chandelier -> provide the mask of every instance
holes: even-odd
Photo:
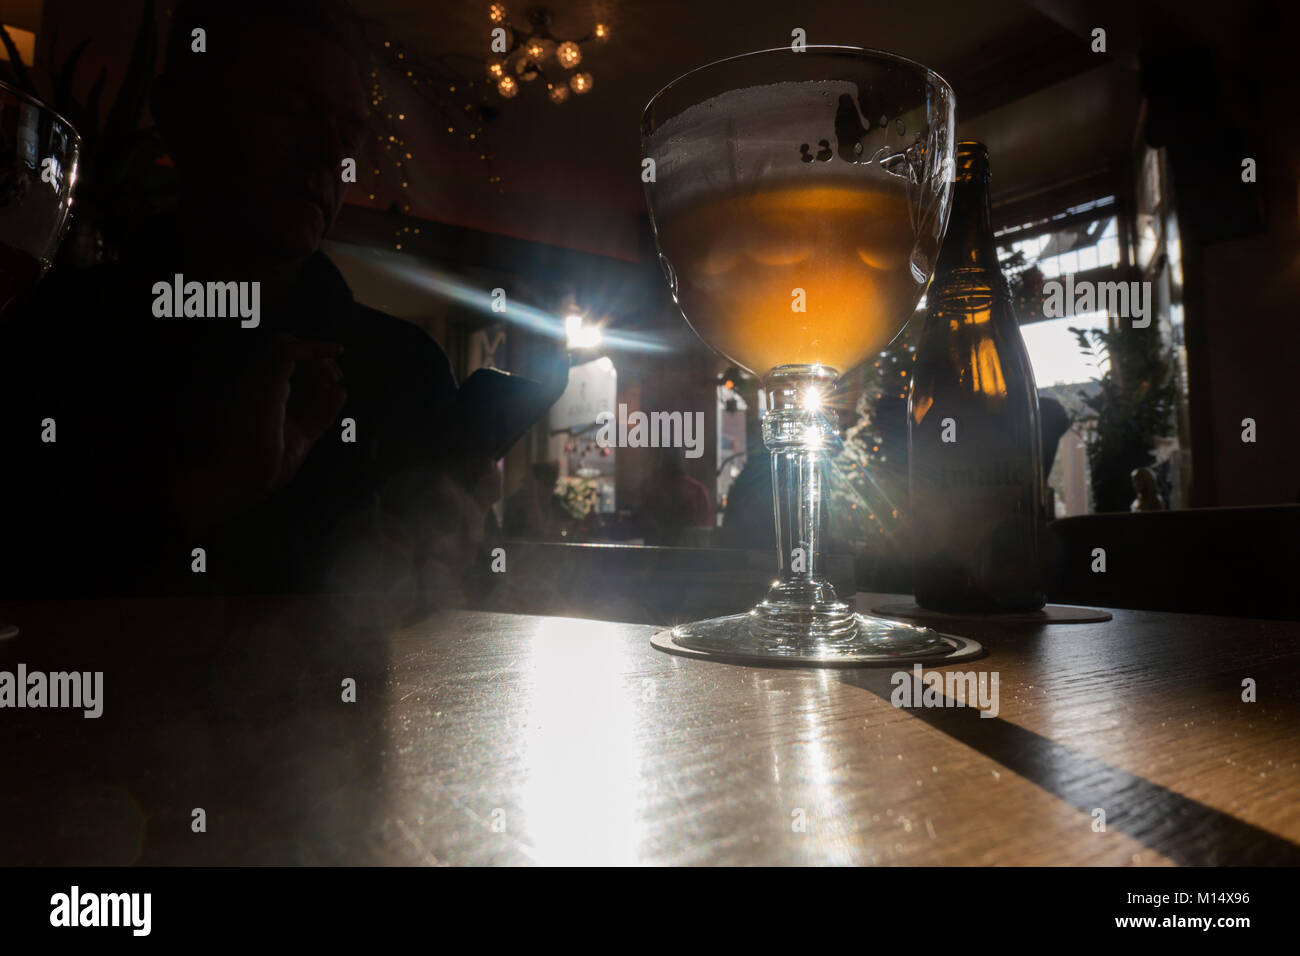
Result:
[[[507,98],[517,97],[522,84],[543,80],[550,100],[557,104],[565,102],[571,93],[584,94],[593,89],[592,73],[577,69],[583,61],[584,44],[606,41],[609,36],[609,26],[598,22],[589,35],[576,39],[560,39],[551,34],[552,12],[544,7],[530,7],[525,12],[526,28],[511,24],[507,10],[502,3],[491,3],[488,9],[488,17],[493,26],[491,33],[492,58],[488,60],[487,70],[501,96]]]

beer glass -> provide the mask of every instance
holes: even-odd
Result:
[[[51,264],[68,225],[80,149],[80,137],[69,122],[32,96],[0,82],[0,329],[19,307]],[[18,630],[0,620],[0,638],[13,636]],[[0,416],[13,414],[0,400]],[[5,501],[3,507],[20,507],[17,501]],[[0,435],[7,435],[9,429],[0,429]]]
[[[676,653],[760,663],[827,666],[953,659],[978,653],[979,645],[920,627],[858,615],[821,574],[824,451],[839,435],[827,402],[839,376],[886,346],[907,323],[931,277],[947,221],[953,186],[955,102],[950,86],[933,71],[902,57],[852,47],[811,46],[770,50],[725,59],[690,72],[654,95],[642,119],[643,179],[660,261],[675,301],[699,338],[730,360],[761,377],[767,400],[762,433],[772,461],[779,575],[764,600],[749,612],[673,627],[654,636],[654,646]]]
[[[51,264],[67,227],[81,141],[72,125],[37,99],[0,82],[0,322],[21,303]]]

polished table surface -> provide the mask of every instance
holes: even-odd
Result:
[[[268,599],[10,603],[0,609],[24,630],[0,645],[0,669],[103,669],[105,709],[98,721],[67,712],[2,709],[4,782],[0,794],[0,862],[101,863],[625,864],[1300,864],[1300,774],[1295,738],[1300,700],[1300,624],[1119,610],[1111,622],[1040,627],[989,624],[944,629],[983,641],[988,656],[951,669],[997,672],[1001,694],[996,718],[961,708],[896,709],[890,669],[821,670],[752,668],[673,657],[649,647],[649,626],[469,611],[436,612],[402,623],[392,602]],[[902,597],[859,594],[859,607]],[[348,678],[356,681],[356,703],[341,699]],[[1247,678],[1254,680],[1257,703],[1242,701]],[[206,831],[195,832],[196,809],[203,809]]]

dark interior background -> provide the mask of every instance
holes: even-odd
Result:
[[[1183,305],[1186,406],[1179,436],[1189,477],[1183,504],[1195,507],[1292,503],[1300,499],[1300,444],[1296,443],[1294,372],[1300,365],[1295,303],[1300,299],[1300,169],[1291,104],[1286,14],[1281,4],[1029,0],[911,4],[871,0],[850,4],[702,3],[697,0],[552,0],[553,34],[577,38],[606,23],[609,41],[585,47],[583,67],[595,77],[592,92],[556,106],[534,88],[506,101],[487,83],[488,3],[356,0],[368,21],[384,99],[375,109],[377,131],[331,248],[361,300],[423,325],[444,345],[463,376],[479,361],[474,338],[488,323],[482,316],[437,294],[420,275],[433,267],[481,288],[504,286],[557,315],[570,302],[597,310],[617,329],[650,331],[674,349],[662,357],[617,356],[621,401],[634,407],[714,408],[713,377],[725,367],[686,331],[658,276],[639,178],[638,123],[643,106],[658,88],[694,66],[729,55],[788,43],[793,28],[803,28],[810,42],[864,45],[914,57],[949,79],[958,94],[959,137],[985,140],[993,157],[996,228],[1036,221],[1089,197],[1115,195],[1126,251],[1155,243],[1148,265],[1126,264],[1126,277],[1148,279],[1165,290],[1164,323],[1172,300]],[[111,103],[121,84],[142,17],[155,17],[159,50],[169,16],[168,6],[76,0],[5,0],[3,23],[34,34],[35,71],[49,71],[89,38],[70,83],[84,94],[104,70],[103,103]],[[506,494],[520,486],[529,462],[549,455],[545,434],[518,445],[506,464]],[[632,451],[619,456],[619,506],[636,506],[643,463]],[[494,359],[501,368],[529,371],[529,335],[512,330]],[[1146,209],[1140,192],[1152,149],[1164,177],[1160,209]],[[411,157],[400,169],[380,144],[388,128],[397,128]],[[1170,222],[1181,237],[1181,282],[1170,282]],[[439,79],[416,90],[401,75],[405,59]],[[712,449],[690,468],[711,487],[717,463]],[[1235,183],[1243,156],[1258,160],[1258,183]],[[1259,444],[1240,442],[1242,418],[1258,421]],[[1089,36],[1097,26],[1106,30],[1107,52],[1092,53]],[[523,23],[524,5],[511,3],[510,18]]]

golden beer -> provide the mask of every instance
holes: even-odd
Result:
[[[843,372],[892,341],[922,292],[908,265],[914,238],[904,186],[884,176],[860,179],[765,185],[757,189],[694,199],[669,212],[657,226],[659,243],[676,276],[676,300],[696,334],[736,363],[760,376],[779,364],[824,365]]]

